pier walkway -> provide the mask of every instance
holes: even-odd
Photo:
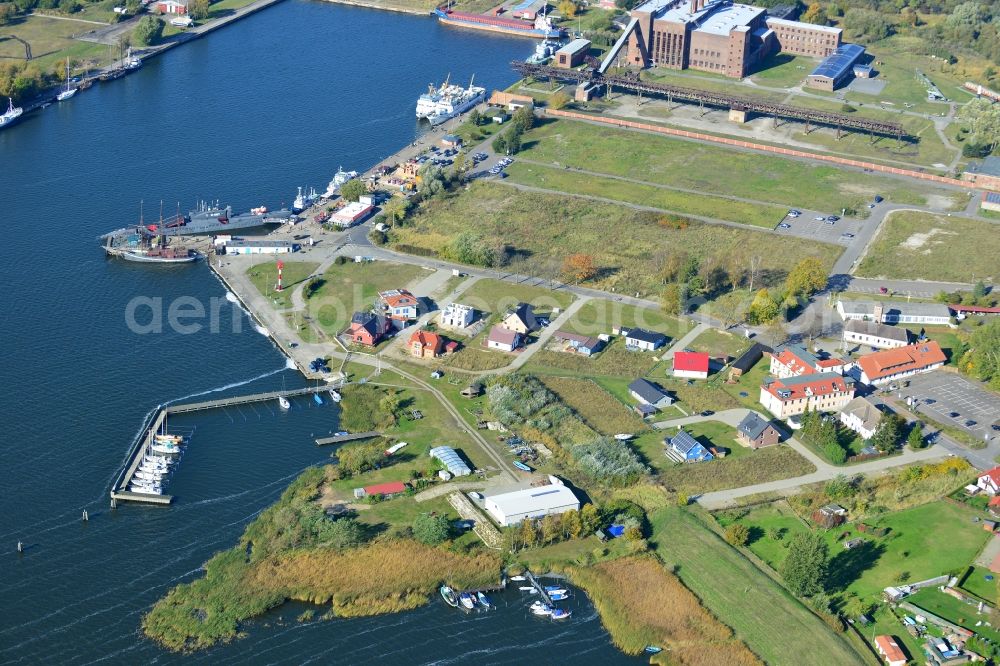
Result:
[[[318,446],[347,442],[357,440],[373,438],[381,436],[382,433],[375,431],[368,432],[329,436],[331,437],[317,438],[315,441]]]

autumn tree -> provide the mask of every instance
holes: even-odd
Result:
[[[725,530],[725,537],[726,541],[735,546],[745,546],[749,540],[749,528],[745,525],[741,523],[731,523]]]
[[[561,91],[558,91],[551,96],[547,102],[547,106],[552,109],[558,110],[564,108],[570,104],[572,100],[567,94]]]
[[[788,296],[807,298],[813,294],[825,288],[827,284],[827,273],[819,259],[814,257],[808,257],[799,262],[789,273],[786,279],[786,292]]]
[[[546,544],[555,542],[560,539],[562,532],[562,522],[559,514],[548,514],[541,520],[541,532],[542,542]]]
[[[599,529],[601,520],[600,514],[596,506],[590,503],[583,505],[580,511],[580,518],[584,534],[591,534]]]
[[[767,289],[760,289],[755,295],[753,300],[747,312],[747,318],[748,322],[755,325],[767,323],[775,319],[778,315],[780,310],[779,305],[770,294]]]
[[[818,2],[811,3],[802,15],[800,19],[801,22],[819,25],[826,25],[828,22],[828,18],[822,7]]]
[[[597,274],[593,256],[588,254],[580,253],[576,253],[566,257],[563,263],[562,270],[562,274],[567,281],[582,282],[592,278]]]
[[[682,287],[676,283],[671,283],[665,287],[661,295],[661,307],[666,314],[676,315],[681,313],[683,301]]]
[[[521,541],[526,548],[534,545],[538,542],[538,532],[534,522],[530,519],[524,519],[518,529],[520,542]]]
[[[563,538],[576,538],[580,536],[582,532],[582,525],[578,511],[568,511],[561,514],[561,519]]]
[[[204,20],[209,18],[210,12],[210,7],[209,0],[189,0],[187,14],[194,20]]]
[[[577,11],[577,5],[571,0],[561,0],[557,6],[559,13],[565,18],[575,18]]]

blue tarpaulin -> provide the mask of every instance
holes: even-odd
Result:
[[[625,530],[625,525],[611,525],[607,530],[610,535],[615,538],[622,536]]]

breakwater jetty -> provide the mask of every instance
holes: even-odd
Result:
[[[130,450],[127,461],[113,483],[110,494],[112,508],[116,508],[119,501],[125,501],[159,505],[170,505],[174,499],[171,495],[139,492],[128,490],[144,458],[152,452],[152,446],[158,434],[166,434],[166,421],[169,415],[186,413],[263,402],[298,396],[316,394],[330,390],[330,385],[318,385],[297,389],[258,393],[206,401],[163,406],[150,416]]]

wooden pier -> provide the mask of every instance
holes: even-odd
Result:
[[[315,441],[318,446],[347,442],[357,440],[373,438],[381,436],[381,432],[371,431],[369,432],[330,436],[331,437],[317,438]]]
[[[524,574],[528,580],[536,589],[541,597],[548,606],[553,606],[553,602],[548,593],[544,588],[537,580],[535,576],[527,568],[524,573]]]
[[[168,415],[186,413],[276,400],[280,397],[286,398],[328,392],[335,385],[317,385],[303,388],[230,397],[213,400],[165,406],[158,410],[141,432],[134,443],[126,463],[113,484],[110,494],[112,508],[116,507],[119,501],[127,501],[168,506],[173,500],[172,496],[136,492],[127,490],[145,454],[149,451],[155,436],[162,426]],[[350,435],[325,439],[337,441],[346,441],[376,436],[381,433],[362,433],[357,435]],[[317,444],[327,444],[335,442],[317,440]]]

